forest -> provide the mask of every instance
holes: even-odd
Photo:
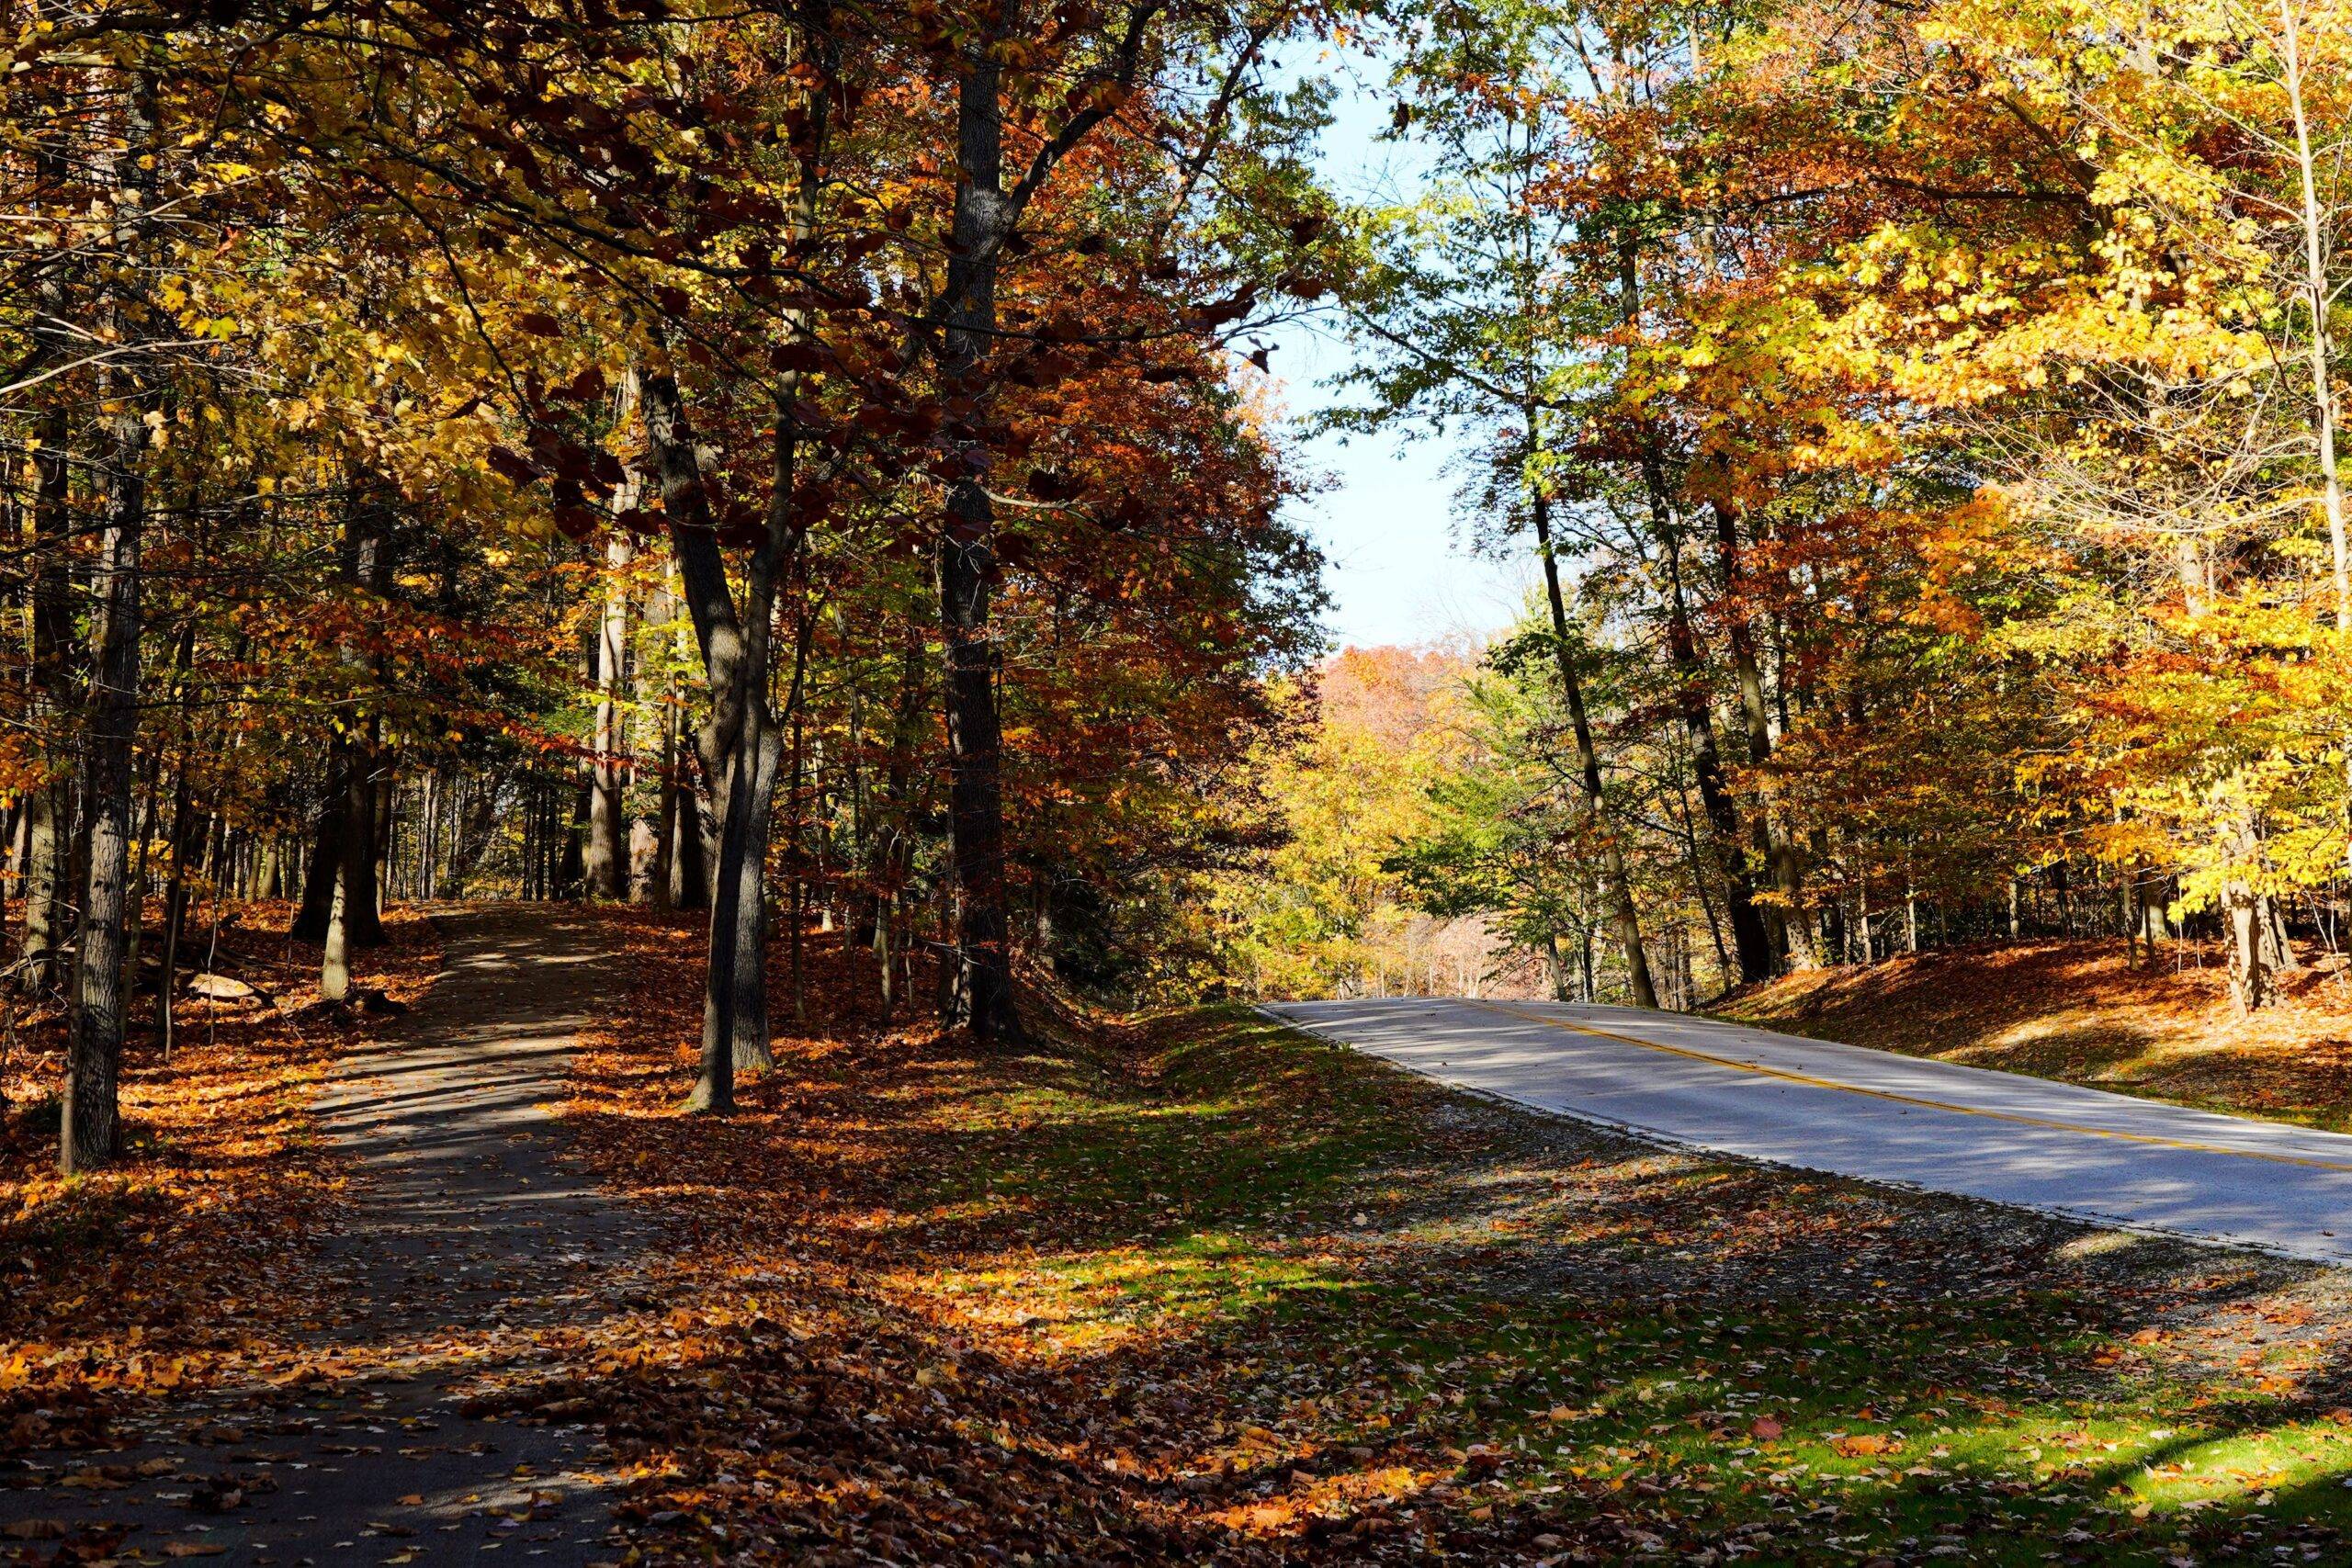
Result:
[[[13,603],[5,767],[19,991],[71,1014],[71,1157],[102,1164],[113,1144],[108,1089],[155,958],[156,1030],[223,900],[292,895],[333,1000],[390,897],[635,898],[710,912],[703,1101],[767,1055],[764,944],[820,919],[857,933],[882,997],[1015,1036],[1014,955],[1114,996],[1260,982],[1253,953],[1361,926],[1363,892],[1262,870],[1312,841],[1267,787],[1351,792],[1347,738],[1301,740],[1316,722],[1317,558],[1286,501],[1309,489],[1251,333],[1312,314],[1361,349],[1329,423],[1374,439],[1431,424],[1462,440],[1460,513],[1482,547],[1541,560],[1544,591],[1521,624],[1477,653],[1447,773],[1347,848],[1420,909],[1479,913],[1582,995],[1685,1005],[1774,974],[2027,931],[2225,937],[2239,1005],[2263,1007],[2301,936],[2332,942],[2346,870],[2346,552],[2330,372],[2345,74],[2336,17],[2222,5],[2143,18],[1747,15],[1431,6],[1396,17],[1234,10],[904,17],[370,9],[172,17],[30,7],[11,25],[6,418]],[[1325,189],[1310,153],[1332,89],[1277,68],[1283,49],[1385,28],[1394,129],[1431,171],[1416,200],[1370,207]]]
[[[1749,1022],[2340,1132],[2352,840],[2352,603],[2333,322],[2352,272],[2352,12],[2328,0],[0,0],[0,1561],[91,1562],[266,1551],[186,1521],[293,1506],[259,1433],[322,1465],[350,1411],[513,1443],[498,1495],[453,1435],[351,1517],[448,1517],[390,1562],[544,1527],[570,1561],[1918,1561],[1962,1539],[1984,1561],[2188,1561],[2256,1547],[2320,1562],[2336,1544],[2352,1314],[2328,1266],[2084,1241],[2076,1204],[2031,1214],[1644,1146],[1465,1100],[1295,1031],[1257,1003],[1494,997]],[[1527,573],[1510,624],[1442,643],[1334,649],[1317,449],[1443,444],[1459,547]],[[426,1305],[416,1281],[470,1245],[516,1306]],[[1401,183],[1350,179],[1338,132],[1369,103]],[[601,1191],[527,1235],[491,1191]],[[1280,350],[1308,333],[1346,364],[1306,398]],[[481,1112],[518,1082],[554,1153]]]

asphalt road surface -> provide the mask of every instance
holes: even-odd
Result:
[[[2352,1136],[2197,1111],[2051,1081],[1799,1038],[1677,1014],[1565,1004],[1413,998],[1285,1004],[1267,1010],[1286,1021],[1436,1080],[1549,1111],[1742,1157],[1988,1200],[2114,1224],[2334,1263],[2352,1263]]]

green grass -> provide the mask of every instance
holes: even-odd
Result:
[[[2228,1337],[2252,1306],[2330,1293],[2332,1276],[2138,1241],[2086,1247],[2072,1227],[1656,1152],[1442,1094],[1379,1065],[1231,1010],[1198,1015],[1129,1050],[1040,1055],[1003,1071],[957,1107],[960,1160],[933,1190],[932,1223],[978,1227],[998,1247],[968,1248],[932,1283],[1027,1328],[1044,1351],[1076,1364],[1149,1355],[1181,1359],[1221,1406],[1170,1478],[1212,1476],[1203,1506],[1321,1514],[1340,1542],[1412,1544],[1500,1561],[1578,1553],[1738,1562],[2347,1560],[2333,1531],[2352,1520],[2352,1418],[2330,1395],[2341,1371],[2310,1334],[2271,1347]],[[2180,1345],[2216,1325],[2222,1339],[2188,1355]]]

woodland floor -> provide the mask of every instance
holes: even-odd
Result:
[[[591,1011],[608,1012],[615,1000],[597,981],[603,923],[560,911],[490,907],[439,919],[440,973],[413,1010],[376,1003],[380,1032],[335,1027],[358,1021],[311,1009],[334,1038],[286,1037],[302,1015],[250,1016],[251,1037],[225,1062],[141,1065],[140,1106],[156,1112],[130,1160],[98,1182],[45,1183],[19,1165],[26,1205],[16,1218],[38,1283],[78,1282],[89,1295],[19,1301],[0,1359],[9,1445],[0,1471],[0,1548],[28,1558],[143,1561],[207,1556],[230,1563],[451,1561],[505,1547],[560,1565],[610,1557],[605,1470],[584,1421],[509,1419],[505,1390],[523,1382],[536,1397],[603,1311],[624,1311],[646,1227],[558,1165],[549,1104],[560,1097],[570,1042]],[[235,1117],[266,1096],[268,1130],[249,1155],[308,1177],[308,1190],[294,1193],[170,1133],[169,1107],[187,1098]],[[220,1224],[168,1205],[178,1193],[224,1200]],[[124,1192],[165,1202],[127,1224],[114,1206]],[[408,961],[409,942],[389,953],[395,975],[431,965]],[[115,1336],[92,1331],[102,1311],[122,1319]],[[158,1176],[176,1162],[187,1173],[176,1187]],[[180,1285],[179,1301],[147,1291]]]
[[[462,1414],[517,1443],[582,1427],[617,1507],[596,1560],[1074,1563],[1127,1562],[2345,1562],[2352,1507],[2352,1275],[2083,1229],[1979,1206],[1667,1153],[1459,1097],[1232,1010],[1122,1026],[1050,1021],[1035,1047],[981,1057],[922,1027],[884,1028],[830,938],[813,944],[810,1016],[724,1124],[678,1116],[696,1031],[696,922],[620,910],[595,917],[596,994],[620,1000],[571,1059],[568,1156],[640,1246],[523,1354],[486,1359]],[[351,1324],[349,1271],[322,1266],[355,1222],[332,1188],[350,1154],[300,1132],[293,1050],[259,1032],[213,1066],[212,1132],[155,1140],[119,1175],[64,1188],[37,1174],[38,1129],[12,1130],[0,1218],[0,1420],[39,1422],[44,1470],[0,1473],[0,1518],[75,1520],[150,1482],[113,1449],[153,1423],[156,1370],[209,1387],[239,1355],[300,1382],[350,1377],[341,1440],[356,1450],[403,1439],[350,1434],[391,1391],[321,1360],[295,1313]],[[534,1550],[531,1498],[500,1534],[347,1530],[317,1560],[401,1563]],[[0,1537],[28,1562],[207,1553],[222,1520],[196,1503],[165,1544],[85,1530]],[[158,1203],[125,1224],[105,1217],[167,1177],[204,1206]],[[192,1227],[224,1211],[243,1252],[220,1266]],[[256,1121],[241,1158],[220,1154],[244,1107]],[[479,1457],[482,1490],[513,1475],[506,1453]],[[381,1345],[344,1343],[344,1362],[371,1364]],[[287,1469],[266,1450],[243,1461],[249,1474]],[[87,1287],[129,1251],[99,1305]]]
[[[2216,1110],[2352,1133],[2352,965],[2345,954],[2308,946],[2300,969],[2278,976],[2276,1005],[2251,1015],[2238,1015],[2227,993],[2225,955],[2217,943],[2165,942],[2153,964],[2128,968],[2120,939],[1960,947],[1792,976],[1743,990],[1708,1010],[1719,1017],[1783,1032],[2052,1078]]]

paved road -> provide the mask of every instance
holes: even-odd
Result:
[[[2352,1264],[2352,1137],[2196,1111],[2050,1081],[1919,1059],[1676,1015],[1603,1007],[1446,999],[1290,1003],[1269,1010],[1319,1033],[1438,1080],[1553,1111],[1740,1156],[2002,1201],[2100,1222]]]
[[[649,1237],[562,1164],[549,1103],[560,1097],[574,1032],[610,993],[594,923],[553,908],[528,906],[460,910],[441,917],[445,968],[421,1006],[375,1045],[337,1064],[317,1106],[326,1136],[350,1155],[355,1187],[343,1226],[322,1244],[316,1264],[334,1281],[335,1317],[298,1333],[309,1354],[354,1371],[300,1387],[231,1388],[158,1404],[116,1427],[120,1448],[95,1453],[38,1453],[0,1477],[0,1562],[17,1550],[47,1557],[32,1520],[123,1537],[120,1552],[205,1557],[225,1568],[500,1561],[478,1555],[503,1548],[538,1568],[570,1568],[621,1556],[606,1540],[611,1475],[589,1427],[560,1418],[522,1420],[479,1409],[466,1395],[473,1379],[534,1381],[548,1359],[535,1331],[590,1322],[636,1287],[632,1265]]]

